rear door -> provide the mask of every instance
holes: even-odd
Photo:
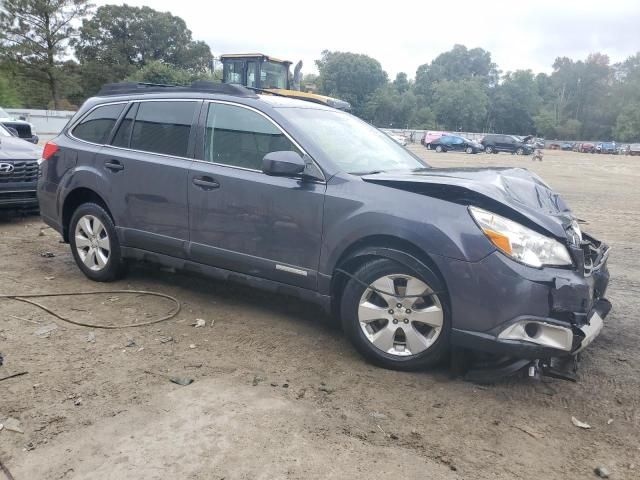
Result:
[[[199,113],[201,102],[194,100],[146,100],[129,105],[109,145],[104,146],[98,156],[98,165],[110,186],[109,201],[116,217],[116,223],[123,245],[184,258],[189,234],[187,196],[187,181],[193,154],[193,136],[195,132],[192,126]]]
[[[269,176],[260,171],[264,154],[275,151],[291,150],[301,152],[300,148],[267,116],[249,107],[225,102],[210,102],[203,107],[196,157],[190,172],[188,184],[191,258],[197,262],[315,290],[317,283],[317,272],[321,243],[325,183],[294,178]]]

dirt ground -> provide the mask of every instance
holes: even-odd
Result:
[[[446,366],[430,372],[404,373],[383,370],[367,364],[317,308],[295,300],[147,266],[136,266],[125,280],[109,285],[90,283],[75,266],[68,247],[36,217],[0,219],[0,293],[70,292],[79,290],[132,289],[161,291],[179,298],[183,311],[174,320],[148,327],[114,330],[79,328],[58,321],[30,305],[0,299],[0,350],[6,359],[0,377],[28,370],[28,374],[0,382],[0,424],[10,416],[20,421],[23,433],[0,430],[0,459],[18,480],[51,479],[366,479],[390,477],[409,479],[595,479],[594,468],[604,465],[614,479],[640,479],[640,307],[640,159],[547,151],[543,163],[507,154],[491,155],[437,154],[414,145],[413,149],[435,166],[517,165],[533,169],[560,191],[579,217],[589,221],[583,228],[611,244],[609,297],[615,306],[600,337],[583,354],[579,382],[511,380],[484,387],[451,378]],[[93,297],[45,299],[41,302],[76,320],[105,324],[143,322],[168,312],[172,304],[159,298],[106,294]],[[193,384],[183,387],[167,380],[172,376],[193,378]],[[33,332],[55,323],[58,328],[43,338]],[[591,425],[590,430],[573,426],[571,416]],[[191,326],[199,318],[207,320],[204,328]]]

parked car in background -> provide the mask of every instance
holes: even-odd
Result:
[[[574,151],[581,153],[595,153],[595,145],[592,143],[576,143],[574,146]]]
[[[545,358],[574,356],[600,333],[611,305],[604,297],[609,277],[607,268],[608,246],[581,231],[576,218],[562,198],[537,176],[519,168],[433,168],[375,128],[348,113],[306,101],[267,95],[229,84],[196,84],[190,88],[133,84],[105,86],[98,96],[88,100],[58,136],[46,144],[40,165],[38,196],[43,220],[67,242],[78,267],[91,281],[113,281],[124,274],[128,260],[145,260],[242,283],[249,288],[283,292],[316,302],[340,318],[345,333],[362,354],[380,366],[406,370],[421,369],[443,361],[450,345],[528,360],[518,366],[536,370]]]
[[[24,140],[36,144],[38,143],[39,139],[35,132],[33,124],[23,120],[17,120],[10,116],[8,112],[0,108],[0,124],[1,124],[17,132],[18,136]]]
[[[569,142],[566,142],[561,144],[561,150],[566,151],[572,151],[574,147],[574,144]]]
[[[595,148],[596,152],[596,153],[609,154],[616,154],[618,153],[615,142],[602,142],[597,144]]]
[[[447,134],[446,132],[438,131],[426,131],[421,140],[421,144],[427,148],[428,149],[430,149],[430,144],[435,140]]]
[[[640,143],[634,143],[636,144],[631,144],[629,145],[627,150],[627,154],[632,156],[636,156],[640,155]]]
[[[544,149],[545,147],[545,139],[543,138],[534,138],[532,143],[535,149]]]
[[[388,136],[398,143],[403,146],[407,146],[408,142],[407,143],[407,138],[403,135],[391,132],[384,131]]]
[[[41,155],[41,149],[11,134],[4,126],[0,125],[0,209],[37,209],[38,203],[36,193],[38,170],[38,160]]]
[[[534,149],[532,145],[524,142],[522,138],[513,135],[493,134],[487,134],[480,142],[484,148],[486,153],[493,153],[506,152],[519,155],[528,155],[532,153]]]
[[[548,149],[553,150],[560,150],[561,148],[561,144],[556,142],[552,142],[548,147]]]
[[[469,154],[475,154],[483,151],[484,147],[479,143],[460,136],[448,135],[443,135],[443,136],[432,141],[430,145],[431,150],[434,150],[439,153],[441,152],[454,151],[463,151]]]

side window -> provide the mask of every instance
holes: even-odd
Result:
[[[205,137],[205,160],[212,162],[257,170],[261,170],[263,157],[268,153],[276,151],[295,151],[300,153],[293,143],[270,121],[254,111],[241,107],[231,105],[211,103],[208,109]]]
[[[114,104],[97,107],[88,115],[73,129],[72,134],[77,138],[89,142],[99,144],[104,144],[117,120],[124,108],[126,104]]]
[[[450,144],[451,142],[451,137],[447,136],[442,136],[440,139],[440,143],[445,144]]]
[[[120,124],[112,142],[112,145],[122,147],[128,147],[131,136],[131,133],[135,116],[139,104],[132,104],[127,112],[127,113]]]
[[[464,142],[462,138],[458,137],[454,137],[452,143],[458,145],[463,143]]]
[[[160,101],[153,101],[149,102],[140,102],[133,126],[130,144],[131,149],[176,156],[187,157],[188,141],[195,110],[199,102],[179,101],[166,102]]]

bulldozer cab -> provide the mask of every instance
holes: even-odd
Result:
[[[220,56],[223,66],[223,82],[242,85],[246,87],[256,89],[262,92],[321,104],[345,111],[349,111],[351,107],[348,102],[327,96],[292,89],[290,82],[289,69],[292,62],[275,58],[266,54],[225,54]]]
[[[250,88],[263,89],[268,89],[289,90],[289,69],[291,62],[260,54],[226,54],[221,56],[221,60],[223,65],[223,83],[231,83],[240,84]]]

